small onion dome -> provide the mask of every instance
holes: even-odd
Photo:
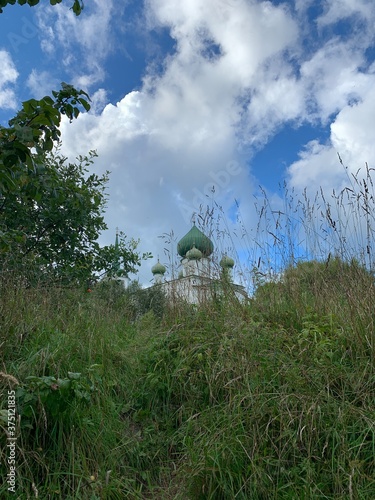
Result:
[[[200,260],[203,256],[202,252],[197,248],[195,247],[195,243],[192,248],[186,253],[186,257],[189,261],[194,260]]]
[[[164,275],[165,271],[166,273],[166,268],[161,263],[160,265],[159,259],[158,261],[151,269],[152,274],[155,275]]]
[[[202,256],[207,257],[213,253],[214,247],[212,241],[201,231],[194,225],[191,229],[179,242],[177,246],[177,250],[179,255],[183,258],[185,257],[188,251],[192,249],[194,245],[202,254]]]
[[[233,268],[235,264],[234,260],[226,255],[224,255],[221,260],[220,262],[220,266],[223,268]]]

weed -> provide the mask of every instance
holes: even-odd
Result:
[[[169,303],[153,289],[144,291],[134,284],[127,292],[108,283],[94,288],[93,293],[65,288],[26,288],[10,276],[0,278],[1,360],[0,387],[2,394],[0,418],[2,429],[0,458],[2,478],[7,476],[6,392],[11,389],[17,393],[17,492],[20,498],[115,499],[129,498],[222,499],[289,499],[293,498],[362,499],[375,498],[374,460],[375,450],[374,282],[372,252],[374,202],[369,168],[363,177],[355,176],[349,187],[330,199],[322,191],[311,202],[305,192],[297,202],[292,191],[287,192],[283,209],[274,210],[266,196],[260,205],[255,249],[248,248],[251,301],[240,304],[227,292],[198,307],[183,303]],[[198,219],[223,237],[223,233],[212,221],[211,217]],[[251,241],[242,223],[241,240],[250,246]],[[0,498],[7,498],[7,485],[0,484]]]

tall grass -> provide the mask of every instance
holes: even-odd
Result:
[[[257,249],[248,258],[256,289],[247,303],[240,303],[228,293],[198,307],[183,303],[170,304],[150,291],[144,293],[134,285],[128,294],[109,284],[94,288],[93,292],[60,288],[26,289],[13,277],[1,279],[0,331],[2,408],[6,410],[6,394],[11,387],[17,393],[17,498],[112,499],[132,498],[179,499],[355,499],[375,499],[375,458],[374,279],[372,271],[372,185],[367,176],[332,198],[341,202],[328,204],[327,197],[294,201],[292,192],[287,195],[284,211],[274,210],[266,196],[260,206]],[[7,478],[6,412],[1,412],[1,475]],[[4,480],[0,487],[0,498],[13,498]],[[265,264],[271,264],[275,271],[271,280]],[[352,201],[350,210],[343,206]]]

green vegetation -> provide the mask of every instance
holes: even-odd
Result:
[[[135,283],[125,292],[114,279],[100,281],[89,294],[81,284],[99,270],[106,270],[110,279],[119,274],[119,260],[124,274],[134,269],[141,259],[135,252],[137,242],[118,241],[118,245],[99,249],[97,236],[105,226],[102,214],[106,177],[88,176],[86,169],[92,162],[93,152],[72,165],[52,151],[59,139],[61,115],[76,119],[81,109],[89,110],[88,95],[64,83],[61,90],[39,100],[29,99],[7,127],[0,127],[0,394],[0,454],[0,498],[83,499],[262,499],[375,499],[375,418],[374,315],[375,287],[373,265],[374,194],[369,168],[364,180],[354,176],[349,187],[333,197],[332,206],[323,197],[294,206],[287,200],[285,212],[272,210],[266,197],[259,208],[257,246],[263,255],[253,259],[255,291],[248,303],[239,304],[231,295],[197,307],[167,301],[157,289],[143,290]],[[301,259],[300,232],[301,225],[309,259]],[[271,281],[267,272],[271,265],[284,266]],[[78,16],[84,3],[74,0],[72,10]],[[18,5],[37,5],[40,0],[17,0]],[[0,0],[0,9],[15,4],[16,0]],[[62,0],[50,0],[52,6]]]
[[[127,241],[123,233],[118,234],[117,245],[101,247],[97,241],[101,231],[107,229],[103,214],[106,201],[105,190],[108,174],[101,176],[88,172],[96,156],[95,152],[90,152],[88,157],[80,157],[77,163],[71,163],[58,152],[43,155],[37,170],[28,172],[26,182],[19,180],[17,189],[5,192],[0,207],[0,261],[3,271],[15,272],[28,283],[39,285],[43,282],[65,284],[84,283],[95,275],[104,272],[120,275],[135,272],[141,258],[136,252],[137,242],[133,240]]]
[[[16,390],[17,412],[16,487],[19,498],[112,499],[132,498],[253,499],[329,498],[366,499],[375,498],[375,423],[374,312],[375,286],[373,276],[357,263],[332,258],[324,262],[311,261],[287,269],[279,282],[261,285],[248,305],[223,298],[197,309],[187,305],[166,303],[158,292],[142,291],[135,283],[127,293],[109,282],[94,288],[92,293],[62,288],[25,288],[15,281],[1,280],[1,365],[2,409],[6,410],[7,390]],[[6,412],[2,411],[1,476],[6,478]],[[0,487],[0,498],[8,498],[6,481]]]
[[[148,254],[141,256],[136,252],[138,242],[132,239],[128,241],[123,233],[118,234],[117,244],[101,247],[97,241],[100,233],[107,228],[103,215],[106,202],[106,184],[108,180],[108,172],[101,176],[89,172],[96,156],[93,150],[86,156],[80,156],[74,164],[59,153],[58,144],[60,137],[59,127],[62,115],[66,115],[70,120],[79,117],[80,107],[89,110],[88,95],[82,90],[78,91],[70,85],[63,83],[61,91],[52,91],[52,97],[47,96],[38,101],[34,99],[24,102],[21,110],[9,123],[9,127],[0,127],[0,263],[3,273],[6,271],[29,285],[43,282],[65,284],[81,284],[101,273],[121,275],[136,271],[142,258],[148,258]]]
[[[61,136],[60,126],[63,115],[71,121],[77,118],[81,112],[90,110],[89,95],[83,89],[79,90],[63,81],[60,89],[40,99],[30,99],[22,103],[22,107],[6,126],[0,125],[0,264],[3,280],[11,276],[13,280],[22,282],[24,286],[59,285],[82,285],[105,274],[109,277],[119,277],[135,271],[143,258],[149,258],[149,254],[139,255],[136,251],[138,242],[132,239],[128,242],[122,232],[116,236],[116,245],[100,247],[97,240],[100,233],[107,228],[103,216],[106,200],[105,192],[108,172],[101,176],[88,172],[97,153],[91,150],[87,156],[79,156],[76,164],[59,154],[59,143]],[[0,15],[6,6],[14,4],[36,6],[40,0],[0,0]],[[82,11],[84,3],[80,0],[74,0],[71,9],[77,17]],[[53,7],[63,0],[49,0]]]
[[[0,0],[0,12],[1,14],[3,12],[3,8],[7,6],[8,4],[13,5],[17,3],[20,5],[24,5],[27,4],[30,6],[34,6],[38,4],[39,4],[39,0]],[[80,15],[83,9],[83,2],[80,0],[74,0],[73,4],[71,8],[74,13],[76,16]],[[50,0],[50,5],[54,5],[58,4],[62,2],[62,0]]]
[[[101,176],[88,172],[97,153],[91,150],[87,156],[79,156],[76,163],[72,163],[60,154],[58,149],[61,136],[60,125],[63,115],[71,121],[77,118],[82,110],[90,111],[89,96],[84,90],[78,90],[71,85],[63,82],[60,89],[41,99],[31,99],[22,103],[22,109],[8,122],[8,127],[0,126],[0,265],[3,272],[30,286],[44,282],[63,284],[79,284],[98,276],[98,273],[121,276],[135,271],[142,258],[148,258],[148,254],[141,257],[136,251],[138,241],[127,241],[124,234],[120,233],[117,244],[101,248],[97,241],[100,232],[107,228],[103,216],[106,200],[105,192],[108,172]],[[77,16],[82,12],[83,4],[80,0],[74,0],[72,10]],[[36,6],[40,0],[17,0],[18,5]],[[4,6],[16,4],[16,0],[0,0],[0,14]],[[50,0],[51,5],[59,4],[63,0]]]

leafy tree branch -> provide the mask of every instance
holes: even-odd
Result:
[[[15,5],[16,3],[20,5],[24,5],[27,4],[32,7],[38,4],[39,4],[39,0],[0,0],[0,13],[4,12],[3,11],[3,8],[7,6],[8,5]],[[74,13],[76,16],[80,15],[83,9],[84,5],[83,6],[83,1],[79,0],[74,0],[73,4],[71,8]],[[62,3],[62,0],[50,0],[50,5],[54,5]]]

